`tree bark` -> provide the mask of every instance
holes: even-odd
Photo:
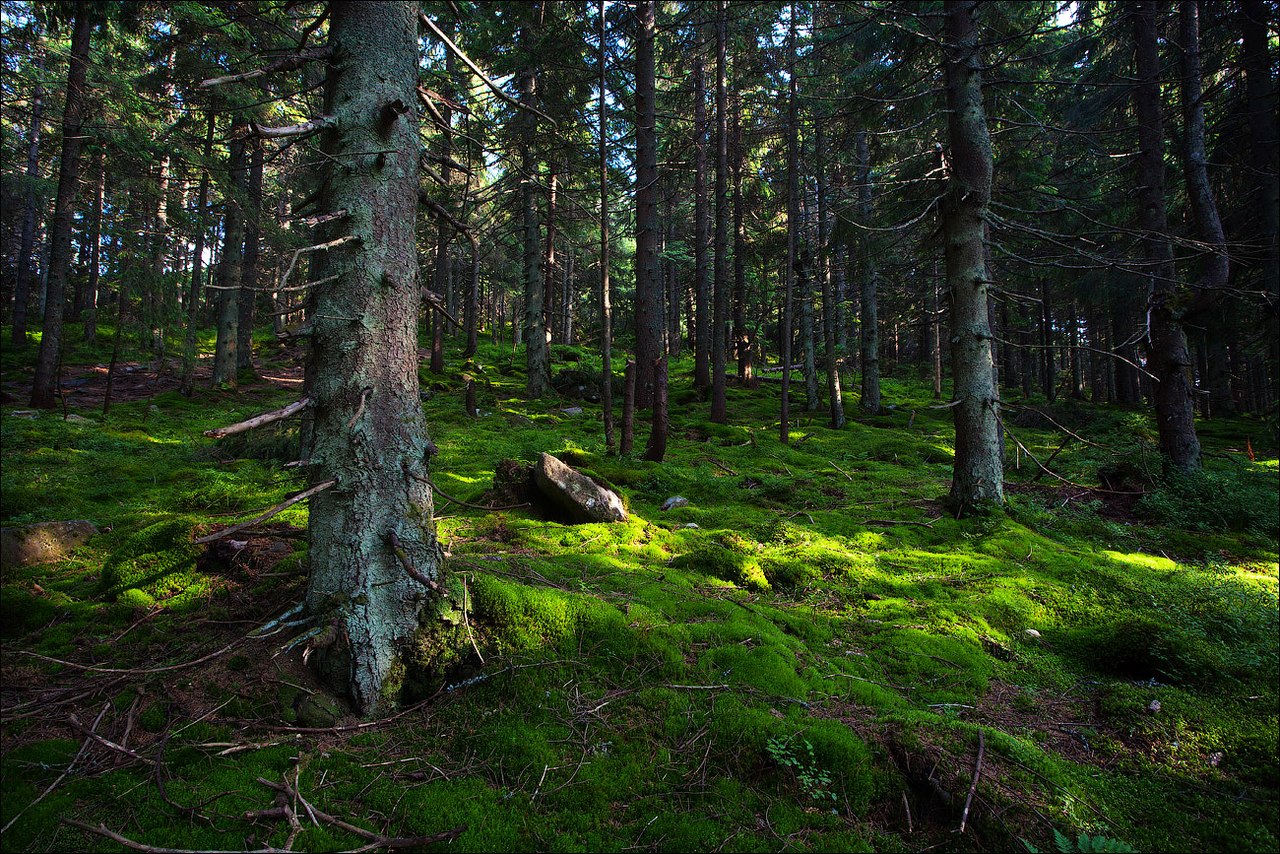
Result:
[[[711,387],[710,368],[711,338],[710,311],[710,282],[708,258],[708,249],[710,242],[710,224],[706,169],[707,127],[705,77],[701,51],[696,51],[693,62],[694,110],[694,252],[695,266],[694,289],[694,348],[695,352],[694,387],[703,392]]]
[[[180,383],[180,393],[189,398],[194,390],[194,379],[197,357],[196,345],[199,319],[199,309],[207,224],[205,219],[209,198],[209,173],[207,165],[210,161],[215,127],[215,113],[211,109],[207,113],[207,125],[195,215],[195,234],[190,286],[186,303],[187,319],[183,356],[183,365]]]
[[[781,320],[779,332],[782,367],[782,381],[780,411],[780,442],[789,445],[790,423],[790,389],[793,330],[793,279],[797,273],[798,230],[801,226],[799,214],[797,115],[797,83],[796,72],[797,10],[795,0],[791,0],[789,11],[788,82],[787,165],[788,195],[787,200],[787,265],[783,276],[784,288]]]
[[[27,346],[27,322],[30,298],[30,287],[34,277],[32,258],[35,242],[39,204],[34,185],[40,174],[39,149],[43,126],[44,98],[45,90],[42,82],[37,82],[32,92],[31,115],[27,139],[27,164],[26,173],[30,185],[25,195],[15,288],[15,299],[12,319],[11,340],[16,347]],[[37,73],[42,73],[44,68],[44,56],[42,52],[36,56],[35,66]]]
[[[711,372],[712,390],[710,420],[716,423],[727,423],[726,375],[727,327],[730,311],[728,242],[729,200],[727,194],[728,164],[728,113],[726,97],[727,57],[727,12],[724,0],[717,2],[716,37],[716,81],[715,104],[716,130],[715,217],[715,255],[711,342]]]
[[[417,371],[417,326],[421,299],[414,237],[420,172],[417,113],[402,106],[415,104],[419,62],[416,2],[349,2],[330,3],[330,41],[335,55],[325,86],[325,111],[336,119],[321,143],[330,158],[321,199],[321,210],[347,209],[348,217],[331,225],[360,240],[324,254],[319,272],[339,278],[316,287],[307,386],[313,405],[312,441],[307,453],[312,487],[333,479],[337,485],[311,498],[309,529],[311,573],[306,601],[311,615],[338,628],[336,641],[312,655],[322,679],[364,714],[375,714],[392,703],[397,692],[398,646],[417,629],[419,612],[440,573],[441,549],[435,536],[431,490],[427,478],[430,447],[423,419]]]
[[[530,398],[540,398],[550,391],[550,363],[544,312],[545,292],[541,265],[542,259],[542,248],[538,218],[537,191],[535,176],[536,165],[531,138],[536,128],[536,121],[531,113],[523,110],[519,119],[522,134],[521,151],[521,182],[523,226],[523,272],[525,296],[524,336],[526,349],[526,395]],[[537,96],[537,75],[535,69],[529,68],[522,73],[520,80],[520,102],[532,108]],[[526,29],[525,38],[533,39],[533,29]]]
[[[1280,147],[1277,143],[1277,91],[1274,60],[1269,45],[1269,27],[1274,25],[1264,0],[1242,0],[1243,24],[1243,64],[1245,69],[1250,141],[1250,156],[1254,179],[1251,210],[1257,211],[1261,259],[1256,264],[1267,293],[1267,304],[1264,319],[1272,377],[1280,370]]]
[[[636,407],[645,408],[653,404],[657,370],[665,368],[665,362],[661,360],[663,332],[662,313],[663,294],[658,262],[658,218],[657,209],[659,198],[657,159],[656,114],[656,84],[654,47],[656,28],[654,0],[640,0],[637,6],[636,73],[636,132],[637,136],[636,243],[635,265],[636,273]]]
[[[815,158],[817,166],[818,238],[819,258],[817,268],[821,286],[823,317],[823,330],[830,423],[833,428],[839,429],[845,425],[845,420],[839,371],[837,344],[837,309],[832,277],[830,212],[828,208],[828,184],[824,148],[825,138],[823,122],[819,119],[815,124]]]
[[[90,212],[90,223],[88,239],[90,249],[88,277],[81,319],[83,323],[83,339],[89,343],[95,342],[97,337],[97,301],[100,278],[102,217],[105,192],[106,171],[105,164],[105,153],[100,147],[95,153],[93,162],[94,186],[94,195],[92,208]]]
[[[237,351],[237,369],[253,371],[253,336],[259,279],[261,246],[260,232],[263,174],[263,147],[260,140],[251,141],[249,177],[246,196],[247,206],[245,218],[242,283],[238,298]]]
[[[36,408],[53,408],[55,404],[55,385],[63,332],[65,293],[70,263],[72,227],[79,187],[86,72],[89,56],[93,13],[88,6],[77,6],[73,26],[67,88],[62,125],[62,149],[57,193],[49,235],[49,259],[41,342],[37,359],[30,405]]]
[[[241,123],[236,122],[231,126],[228,165],[229,181],[224,218],[224,237],[217,296],[216,338],[212,382],[213,387],[233,388],[237,387],[239,326],[239,305],[244,253],[245,222],[243,200],[247,185],[246,145]]]
[[[753,374],[751,359],[751,344],[746,321],[747,295],[745,270],[746,244],[743,198],[744,147],[742,139],[741,118],[742,107],[740,95],[735,84],[732,119],[733,165],[733,227],[734,231],[733,268],[733,327],[732,336],[735,343],[735,353],[739,381],[750,380]]]
[[[880,391],[880,334],[878,312],[878,273],[874,251],[873,239],[867,231],[861,239],[860,288],[861,409],[872,414],[879,413],[882,407]],[[865,224],[870,224],[873,212],[873,194],[870,152],[866,131],[858,131],[856,144],[859,168],[858,195],[859,214]]]
[[[612,342],[612,313],[610,289],[610,254],[607,143],[606,34],[605,0],[599,0],[598,14],[599,24],[599,52],[598,59],[599,85],[598,118],[599,127],[598,150],[600,210],[600,288],[599,296],[601,331],[600,345],[602,360],[601,392],[606,450],[614,450],[613,385],[613,373],[611,356]]]
[[[1137,82],[1133,93],[1139,143],[1137,162],[1138,201],[1148,267],[1148,368],[1155,377],[1155,411],[1164,468],[1188,473],[1201,469],[1201,451],[1194,425],[1193,391],[1187,372],[1191,366],[1186,335],[1179,316],[1179,297],[1165,206],[1163,152],[1164,139],[1159,76],[1160,66],[1156,28],[1157,3],[1152,0],[1134,3],[1129,7],[1132,18]]]
[[[945,70],[951,164],[947,192],[942,204],[947,279],[951,298],[951,352],[956,404],[952,408],[956,434],[956,450],[950,499],[958,512],[1003,500],[1002,450],[999,435],[999,395],[994,383],[991,335],[988,320],[988,284],[984,231],[992,184],[992,150],[982,99],[978,33],[974,17],[976,0],[947,0],[945,30]]]

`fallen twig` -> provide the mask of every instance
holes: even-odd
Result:
[[[980,776],[984,758],[985,748],[984,731],[978,730],[978,752],[972,779],[965,802],[959,827],[959,833],[964,833],[972,801]]]
[[[0,835],[8,831],[21,815],[41,801],[59,786],[72,770],[86,750],[91,741],[90,737],[86,737],[76,754],[63,772],[39,795],[30,803],[11,818],[0,830]],[[92,724],[91,731],[95,731],[111,704],[109,702],[104,704],[102,709]]]
[[[204,544],[218,540],[260,523],[293,505],[335,485],[337,480],[329,480],[308,489],[267,510],[267,511],[251,520],[194,540],[195,544]]]
[[[218,439],[250,430],[291,416],[311,405],[310,397],[304,397],[279,409],[264,413],[234,424],[223,427],[205,431],[203,435],[209,438]]]

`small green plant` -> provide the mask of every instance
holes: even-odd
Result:
[[[815,801],[837,800],[836,794],[828,789],[832,782],[831,773],[821,768],[816,759],[813,744],[805,738],[798,741],[793,737],[771,737],[767,746],[769,754],[777,764],[792,771],[806,796]]]
[[[1055,829],[1054,833],[1055,847],[1058,854],[1137,854],[1136,850],[1123,841],[1104,836],[1090,836],[1084,833],[1079,834],[1075,840]],[[1041,850],[1025,840],[1021,840],[1030,854],[1041,854]]]

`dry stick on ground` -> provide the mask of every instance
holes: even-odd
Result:
[[[305,397],[279,409],[258,415],[240,422],[227,426],[206,431],[202,434],[209,438],[218,439],[250,430],[291,416],[301,411],[310,405],[310,398]]]
[[[291,506],[337,484],[335,480],[329,480],[312,487],[284,501],[251,520],[194,540],[195,544],[203,544],[224,538],[238,532],[251,527],[281,512]]]
[[[973,797],[977,787],[983,764],[985,749],[985,743],[983,731],[978,730],[978,752],[972,779],[965,802],[959,827],[959,833],[964,833]]]
[[[194,660],[184,663],[153,668],[107,668],[81,664],[51,657],[24,650],[17,650],[14,654],[30,657],[87,672],[138,675],[147,675],[184,669],[201,664],[219,656],[233,649],[246,639],[240,638],[226,645],[220,649]]]
[[[227,850],[222,852],[211,849],[186,849],[151,846],[134,841],[111,830],[101,823],[96,826],[74,819],[64,817],[60,820],[66,824],[109,839],[129,849],[150,854],[288,854],[287,849],[271,847],[252,849]]]
[[[11,818],[0,830],[0,834],[7,832],[17,819],[29,809],[37,804],[57,788],[73,769],[86,750],[92,739],[86,736],[79,749],[67,767],[47,788],[30,803]],[[90,732],[94,732],[112,703],[107,702],[103,706],[97,717],[90,728]]]
[[[1090,491],[1118,495],[1146,495],[1144,491],[1124,491],[1107,489],[1102,487],[1091,487],[1073,482],[1050,470],[1029,450],[1005,424],[1003,430],[1027,456],[1033,460],[1042,471],[1057,480],[1069,486]]]
[[[433,481],[426,480],[430,487],[442,497],[451,502],[473,509],[492,511],[501,511],[519,509],[531,506],[528,502],[513,505],[499,506],[493,506],[479,505],[460,500],[446,493],[437,486]]]
[[[84,733],[86,737],[103,745],[136,761],[151,765],[155,764],[153,760],[117,743],[99,735],[91,729],[84,726],[73,713],[68,719],[72,727],[78,731]]]

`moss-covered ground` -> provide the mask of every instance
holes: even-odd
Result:
[[[804,409],[787,446],[777,439],[777,384],[729,389],[730,426],[711,424],[682,361],[673,366],[671,443],[663,464],[605,454],[599,405],[572,399],[523,400],[523,371],[510,352],[484,346],[474,364],[424,378],[424,405],[436,446],[437,511],[453,605],[429,616],[409,659],[428,663],[404,679],[404,715],[361,724],[314,693],[285,619],[305,588],[305,503],[270,520],[267,529],[206,552],[192,535],[244,519],[298,491],[296,428],[282,425],[215,443],[201,433],[293,400],[291,357],[263,341],[262,379],[185,399],[159,384],[101,413],[70,392],[65,412],[21,413],[33,353],[4,350],[3,525],[90,518],[103,532],[59,564],[4,569],[0,621],[3,644],[2,844],[5,851],[122,850],[68,818],[159,848],[345,850],[368,841],[299,807],[292,829],[267,783],[287,783],[316,810],[384,836],[417,837],[466,826],[460,838],[424,850],[915,851],[1054,850],[1057,830],[1083,851],[1121,842],[1141,851],[1280,851],[1277,767],[1278,699],[1276,423],[1239,417],[1201,423],[1208,475],[1162,484],[1149,414],[1076,402],[1015,401],[1007,414],[1009,502],[1003,511],[957,521],[943,507],[953,453],[950,413],[907,373],[884,381],[885,414],[857,415],[840,431]],[[546,450],[618,488],[632,513],[625,524],[564,526],[517,511],[481,511],[500,460],[530,461]],[[557,370],[595,369],[593,354],[559,348]],[[479,386],[479,418],[464,415],[465,378]],[[66,358],[71,374],[103,357],[84,347]],[[660,510],[676,494],[689,505]]]

